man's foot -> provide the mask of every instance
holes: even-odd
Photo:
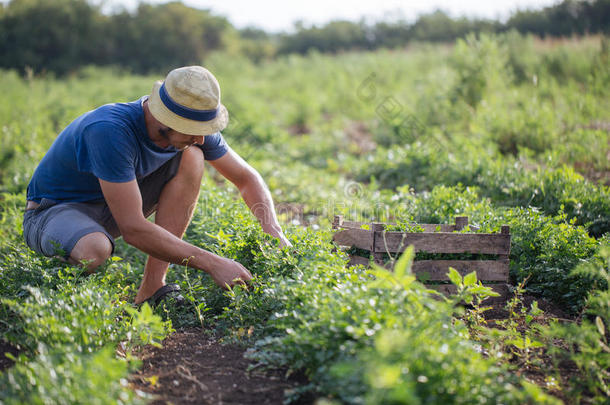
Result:
[[[145,300],[140,304],[147,303],[153,308],[157,307],[161,302],[173,300],[173,306],[181,306],[186,304],[186,300],[184,298],[180,293],[180,286],[176,284],[167,284],[158,289],[152,296]]]

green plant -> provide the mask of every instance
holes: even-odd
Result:
[[[574,402],[578,402],[586,399],[592,403],[599,404],[605,403],[610,395],[610,342],[608,328],[610,324],[610,293],[607,286],[610,282],[610,249],[607,245],[601,249],[600,255],[603,259],[597,265],[589,263],[580,265],[574,273],[582,273],[604,279],[607,287],[591,293],[588,299],[587,315],[580,323],[574,322],[563,323],[555,321],[543,330],[549,352],[556,367],[563,361],[573,362],[580,372],[565,382],[565,390]],[[561,345],[554,344],[559,338]]]
[[[482,342],[492,358],[500,358],[508,355],[513,367],[529,370],[533,369],[540,370],[542,363],[542,359],[544,344],[541,338],[540,326],[536,321],[540,319],[542,312],[538,307],[537,301],[533,301],[529,307],[523,303],[523,297],[525,280],[513,288],[513,296],[507,302],[504,308],[508,314],[506,318],[493,321],[491,327],[487,326],[488,322],[481,318],[469,324],[473,337]]]
[[[70,284],[59,286],[59,291],[45,291],[32,287],[25,287],[30,295],[24,300],[20,301],[5,298],[0,302],[16,315],[15,320],[21,323],[22,333],[13,337],[12,342],[31,351],[35,350],[39,342],[43,342],[51,348],[58,349],[69,347],[76,352],[91,352],[104,346],[111,342],[128,341],[133,345],[156,343],[166,335],[165,327],[146,305],[140,313],[131,309],[128,304],[120,302],[116,296],[90,282],[84,285],[75,287]],[[125,310],[132,317],[123,321]]]
[[[0,392],[0,402],[7,405],[28,404],[40,405],[53,403],[72,404],[86,403],[100,405],[109,404],[134,404],[143,403],[127,385],[128,371],[137,365],[136,363],[129,364],[126,360],[116,358],[114,354],[114,348],[107,346],[93,353],[71,352],[65,353],[55,352],[40,344],[37,349],[38,354],[31,362],[18,364],[0,376],[0,383],[3,388]]]

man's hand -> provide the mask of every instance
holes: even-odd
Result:
[[[252,279],[252,275],[249,270],[239,263],[230,259],[222,258],[220,266],[208,272],[211,276],[217,285],[223,288],[230,288],[237,284],[244,284]]]
[[[279,239],[279,247],[281,248],[288,247],[292,247],[291,243],[286,237],[279,226],[266,226],[268,227],[263,227],[263,231],[267,234],[271,236]]]
[[[279,247],[281,248],[288,247],[292,247],[292,245],[291,243],[285,236],[281,231],[278,235],[272,235],[275,236],[279,239]]]

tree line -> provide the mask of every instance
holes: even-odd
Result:
[[[191,8],[179,2],[156,5],[141,3],[133,13],[125,10],[109,15],[102,13],[100,7],[85,0],[13,0],[0,9],[0,67],[20,69],[29,68],[36,72],[50,71],[61,75],[75,70],[84,65],[117,65],[139,73],[159,71],[172,67],[201,62],[209,52],[222,48],[224,35],[231,27],[228,21],[207,11]]]
[[[610,0],[599,0],[587,1],[565,0],[560,3],[540,10],[517,11],[505,22],[486,19],[452,18],[440,10],[421,16],[413,23],[402,21],[367,24],[363,21],[357,23],[345,21],[334,21],[320,27],[297,25],[297,33],[281,36],[278,53],[305,53],[313,49],[324,52],[333,52],[349,49],[374,49],[382,47],[396,47],[403,46],[411,41],[449,42],[473,32],[497,33],[514,30],[524,34],[531,34],[543,37],[562,37],[601,33],[606,34],[610,33]]]
[[[111,14],[104,14],[99,5],[83,0],[11,0],[7,5],[0,5],[0,68],[53,72],[62,76],[85,65],[115,65],[140,73],[164,71],[173,67],[202,62],[211,51],[222,50],[243,54],[256,61],[288,53],[331,52],[359,49],[365,50],[402,47],[413,41],[449,42],[473,32],[497,33],[512,30],[544,37],[551,36],[555,37],[603,33],[610,34],[610,0],[565,0],[555,5],[539,10],[516,11],[506,22],[486,19],[452,18],[441,10],[420,16],[413,22],[402,21],[369,23],[365,22],[335,21],[319,26],[296,23],[294,33],[270,34],[257,28],[235,29],[225,17],[216,16],[212,12],[189,7],[178,1],[157,5],[142,3],[133,11],[122,10]]]

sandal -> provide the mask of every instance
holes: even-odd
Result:
[[[142,302],[142,304],[146,302],[154,309],[162,302],[172,298],[176,307],[182,306],[186,304],[186,300],[184,298],[180,293],[180,286],[176,284],[167,284],[158,289],[153,295],[146,300]]]

